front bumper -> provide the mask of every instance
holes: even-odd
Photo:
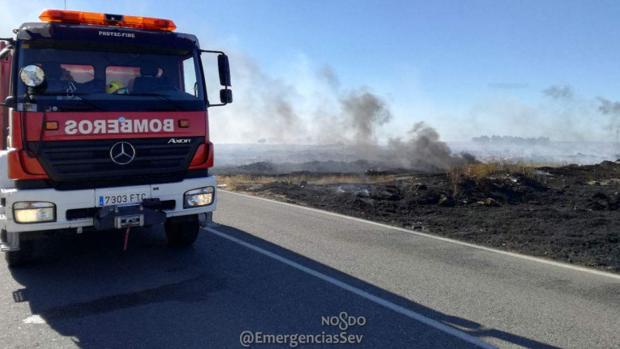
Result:
[[[97,192],[102,190],[111,191],[122,191],[131,192],[146,191],[151,198],[156,198],[161,201],[174,202],[169,208],[162,211],[169,217],[206,213],[214,211],[217,203],[217,194],[214,195],[213,203],[207,206],[183,209],[183,196],[185,192],[193,189],[210,186],[216,187],[216,180],[214,176],[186,179],[181,182],[95,189],[72,190],[62,191],[54,189],[33,189],[29,190],[9,189],[0,189],[0,197],[5,203],[0,209],[0,229],[10,233],[90,227],[94,226],[94,216],[73,219],[67,215],[68,211],[95,209],[97,205]],[[20,224],[13,219],[12,207],[14,203],[21,201],[44,201],[53,202],[56,206],[56,222]]]

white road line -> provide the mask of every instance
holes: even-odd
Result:
[[[212,227],[207,227],[206,230],[213,234],[243,246],[254,251],[278,261],[305,273],[320,279],[333,285],[355,294],[372,302],[415,320],[438,330],[456,337],[462,340],[482,348],[491,349],[496,347],[484,342],[477,338],[465,333],[399,305],[384,299],[332,277],[272,252],[227,234],[219,231]]]
[[[497,249],[474,244],[452,239],[429,234],[403,228],[349,216],[319,209],[282,202],[275,200],[230,191],[226,190],[218,189],[229,194],[265,201],[277,204],[311,211],[350,220],[373,225],[406,233],[442,241],[469,247],[513,257],[558,267],[587,273],[614,279],[620,281],[620,274],[611,273],[574,265],[521,254]]]
[[[23,319],[23,323],[28,324],[46,324],[46,320],[39,315],[35,314]]]

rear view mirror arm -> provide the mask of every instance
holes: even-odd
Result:
[[[200,52],[209,53],[215,53],[224,55],[226,54],[222,51],[212,50],[206,50],[200,49]],[[1,40],[2,40],[4,39],[0,39]]]
[[[232,91],[229,89],[231,85],[230,71],[228,57],[223,51],[215,50],[202,50],[201,48],[200,52],[205,53],[218,54],[218,70],[220,82],[220,85],[224,87],[220,92],[220,99],[221,103],[215,104],[210,104],[209,107],[219,106],[223,106],[232,103]]]
[[[3,47],[1,51],[0,49],[0,59],[2,59],[6,58],[6,57],[14,47],[14,43],[15,43],[14,39],[10,38],[0,38],[0,41],[6,41],[7,43],[7,45]]]

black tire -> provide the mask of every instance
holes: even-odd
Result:
[[[14,251],[5,252],[5,259],[9,268],[13,268],[21,266],[27,264],[32,261],[33,257],[33,241],[20,241],[20,250]]]
[[[186,216],[170,218],[165,221],[165,229],[168,245],[174,247],[180,247],[191,246],[197,239],[200,228],[198,217],[199,216],[194,215],[190,216]]]

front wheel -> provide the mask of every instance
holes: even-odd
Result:
[[[168,218],[165,223],[165,229],[167,240],[169,246],[178,247],[190,246],[196,241],[200,228],[200,223],[197,215],[192,215],[190,216],[185,216]]]

